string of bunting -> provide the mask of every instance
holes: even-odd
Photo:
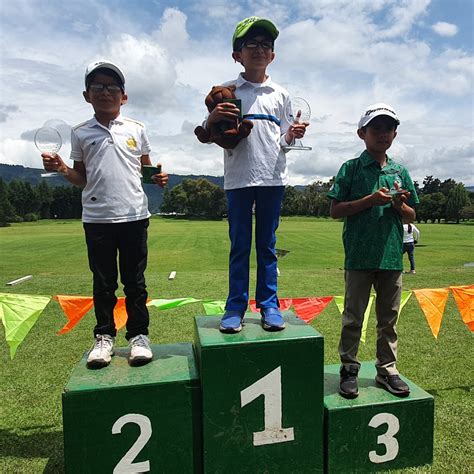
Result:
[[[82,296],[58,295],[50,297],[44,296],[0,293],[0,317],[5,329],[5,338],[10,350],[10,356],[12,360],[18,348],[34,325],[51,299],[57,300],[68,321],[56,334],[61,335],[71,331],[78,323],[93,307],[93,298]],[[469,329],[474,333],[474,285],[466,285],[432,289],[420,289],[402,292],[399,315],[413,292],[423,312],[434,337],[438,337],[447,300],[451,291],[462,319]],[[319,315],[333,299],[341,315],[344,307],[344,296],[325,296],[327,297],[280,298],[280,309],[285,310],[292,308],[301,319],[309,323]],[[218,315],[224,313],[225,300],[218,300],[198,299],[189,297],[170,299],[149,299],[146,305],[162,310],[170,309],[194,303],[201,302],[206,315]],[[125,326],[127,319],[124,297],[119,297],[114,310],[114,317],[116,328],[120,329]],[[368,321],[375,295],[371,295],[364,317],[362,330],[361,341],[365,343]],[[251,300],[249,305],[251,312],[258,312],[255,301]]]

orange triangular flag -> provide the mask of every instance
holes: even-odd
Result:
[[[61,295],[57,295],[52,298],[58,301],[68,320],[68,323],[56,334],[60,335],[70,331],[84,316],[93,306],[93,298],[91,297]]]
[[[446,303],[449,293],[449,288],[443,288],[441,289],[428,289],[412,290],[415,295],[426,318],[434,337],[437,339],[440,328]]]
[[[114,309],[114,319],[116,330],[118,330],[125,326],[128,316],[126,310],[125,301],[125,297],[119,297],[118,299],[117,297],[117,302]]]
[[[474,285],[470,285],[468,286],[461,286],[449,287],[451,289],[459,311],[464,322],[473,333],[474,331]]]
[[[295,311],[299,318],[309,323],[324,310],[327,305],[333,300],[333,296],[327,297],[317,297],[299,298],[293,299],[293,306]]]

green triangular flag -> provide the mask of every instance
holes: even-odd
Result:
[[[147,302],[147,306],[152,306],[157,308],[160,310],[170,309],[189,304],[201,301],[200,299],[196,299],[191,297],[192,298],[187,298],[165,299],[153,299]]]
[[[223,314],[225,311],[225,307],[226,301],[222,300],[204,300],[203,302],[204,310],[207,316],[208,315],[216,315]]]
[[[28,295],[21,295],[0,293],[0,317],[5,328],[5,338],[10,349],[10,356],[13,360],[18,347],[34,325],[44,309],[51,299],[51,297]]]

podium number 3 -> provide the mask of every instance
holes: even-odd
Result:
[[[132,473],[141,473],[150,471],[150,461],[145,461],[133,464],[133,461],[151,437],[152,433],[151,423],[149,418],[140,414],[128,414],[118,418],[112,427],[112,434],[120,434],[123,426],[129,423],[133,423],[138,425],[140,429],[140,435],[130,449],[122,458],[113,470],[113,474]]]
[[[264,430],[262,431],[253,433],[253,445],[256,446],[286,442],[294,440],[294,432],[293,428],[282,428],[282,407],[281,384],[281,366],[274,370],[245,389],[240,392],[241,398],[241,407],[245,406],[262,395],[264,396]]]
[[[379,413],[372,418],[369,423],[368,427],[376,428],[383,424],[387,424],[387,430],[384,434],[377,436],[377,444],[383,444],[386,448],[385,454],[379,456],[374,450],[369,452],[369,457],[370,461],[377,464],[393,460],[397,457],[399,450],[399,445],[397,439],[393,436],[398,433],[400,426],[398,418],[392,414],[388,413]]]

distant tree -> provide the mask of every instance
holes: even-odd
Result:
[[[455,220],[458,224],[461,217],[461,212],[463,208],[469,204],[469,200],[468,193],[465,188],[463,184],[456,184],[450,191],[448,197],[446,201],[446,220]]]
[[[427,194],[422,194],[420,198],[420,203],[417,207],[417,222],[423,222],[421,221],[428,222],[430,219],[433,224],[436,220],[441,221],[441,219],[445,217],[446,201],[446,197],[442,193],[438,192],[439,193]]]
[[[38,203],[37,203],[35,194],[30,183],[18,180],[14,180],[9,183],[8,190],[8,198],[15,210],[16,215],[22,218],[28,213],[36,212]]]
[[[431,194],[439,192],[441,183],[439,179],[437,178],[433,178],[433,176],[427,176],[423,181],[422,195],[423,194]]]
[[[224,191],[218,186],[205,179],[185,179],[178,185],[174,187],[167,193],[165,193],[163,202],[161,208],[162,212],[173,212],[185,214],[189,216],[216,219],[220,219],[226,211],[226,200]]]
[[[298,210],[298,196],[300,193],[295,187],[291,186],[286,186],[282,204],[281,215],[284,216],[296,215]]]
[[[413,184],[416,192],[419,197],[421,195],[421,191],[418,181],[413,181]]]
[[[474,219],[474,204],[470,204],[462,208],[460,215],[461,219],[468,220]]]
[[[35,189],[36,198],[38,202],[38,212],[41,219],[49,219],[51,216],[50,210],[53,199],[53,192],[51,188],[48,184],[46,180],[41,180]]]
[[[10,203],[9,198],[8,188],[6,184],[0,176],[0,227],[4,227],[10,224],[9,223],[14,221],[15,214],[15,210],[12,204]]]
[[[447,197],[452,189],[457,185],[456,181],[450,178],[444,181],[440,184],[439,191],[441,192]]]

